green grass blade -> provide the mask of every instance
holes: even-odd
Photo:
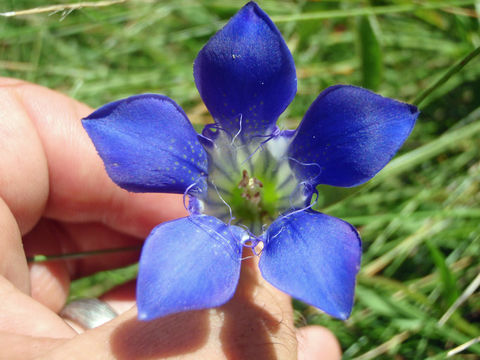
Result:
[[[458,145],[463,141],[469,138],[476,136],[480,131],[480,108],[478,108],[467,117],[468,119],[461,120],[469,123],[464,126],[447,132],[441,136],[420,147],[394,159],[378,174],[368,183],[369,187],[375,185],[385,180],[386,178],[400,174],[415,167],[424,162]]]
[[[378,90],[382,80],[383,65],[381,47],[376,33],[373,26],[375,19],[373,16],[362,16],[358,22],[359,44],[360,59],[362,72],[362,86],[372,90]]]
[[[431,257],[436,266],[440,276],[443,286],[444,297],[447,299],[447,306],[451,306],[458,297],[459,293],[456,284],[456,279],[454,275],[450,270],[447,264],[444,256],[435,244],[434,242],[429,239],[425,239],[425,243],[430,252]]]
[[[430,10],[446,8],[450,8],[453,6],[465,6],[475,4],[476,0],[453,0],[448,2],[427,2],[408,4],[392,5],[356,8],[337,10],[327,10],[315,12],[273,16],[271,17],[273,21],[277,23],[295,21],[301,21],[327,19],[344,18],[358,16],[362,16],[411,12],[419,10]]]
[[[79,298],[94,298],[99,297],[114,288],[136,278],[138,271],[138,263],[121,268],[98,272],[98,273],[72,281],[69,296],[66,302],[69,302]]]
[[[469,53],[462,59],[454,65],[441,77],[434,83],[417,96],[412,102],[413,104],[418,106],[431,94],[438,88],[448,81],[451,77],[460,71],[466,65],[473,59],[480,54],[480,46]]]

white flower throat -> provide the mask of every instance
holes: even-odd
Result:
[[[273,137],[267,141],[261,138],[246,139],[242,136],[231,137],[222,130],[217,130],[212,146],[205,146],[208,156],[208,187],[207,192],[198,196],[203,213],[214,216],[227,223],[247,226],[254,235],[260,235],[267,226],[276,219],[278,215],[290,209],[303,208],[307,197],[304,193],[304,185],[296,179],[291,168],[286,154],[289,142],[286,138],[279,136]]]

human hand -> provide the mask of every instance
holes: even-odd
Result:
[[[153,359],[157,358],[208,359],[289,359],[298,356],[302,359],[340,359],[338,343],[328,330],[318,327],[309,327],[296,330],[293,325],[293,315],[289,297],[264,281],[258,272],[255,258],[243,262],[241,279],[234,298],[220,308],[176,314],[150,322],[141,322],[136,319],[134,284],[128,284],[105,295],[104,299],[122,314],[100,327],[78,334],[57,315],[65,303],[71,279],[129,264],[137,260],[138,253],[109,254],[81,260],[27,264],[25,254],[53,254],[139,245],[154,226],[161,222],[185,215],[182,202],[177,195],[153,194],[133,194],[119,188],[107,176],[102,163],[79,120],[91,112],[88,107],[50,90],[13,79],[0,79],[0,248],[0,297],[3,303],[0,318],[0,359],[28,359],[32,358],[59,359]]]

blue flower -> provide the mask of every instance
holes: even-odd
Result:
[[[162,95],[150,94],[137,95],[105,105],[82,121],[103,161],[110,178],[124,189],[134,192],[164,192],[184,194],[187,199],[190,216],[161,224],[152,230],[142,250],[137,287],[137,299],[140,319],[147,320],[178,312],[222,305],[233,296],[238,282],[243,248],[261,249],[259,266],[263,277],[277,288],[340,319],[346,319],[352,310],[355,282],[361,256],[361,241],[355,229],[345,221],[311,210],[318,184],[346,187],[362,184],[370,179],[387,164],[411,132],[419,112],[416,107],[377,95],[362,88],[341,85],[328,88],[314,101],[296,131],[278,129],[275,122],[296,94],[296,74],[293,59],[279,31],[265,13],[255,3],[249,2],[200,51],[194,63],[195,83],[215,123],[207,125],[201,134],[196,134],[185,113],[174,101]]]

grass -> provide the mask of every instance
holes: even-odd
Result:
[[[452,71],[445,83],[429,92],[425,91],[480,45],[479,18],[480,5],[474,1],[337,1],[260,1],[260,5],[276,20],[294,56],[299,80],[297,97],[280,120],[281,126],[294,127],[320,91],[331,84],[348,83],[370,87],[384,95],[407,101],[419,100],[427,94],[420,106],[422,113],[413,133],[396,158],[371,182],[355,190],[321,189],[323,211],[351,222],[358,228],[363,238],[364,252],[353,314],[346,322],[337,321],[301,303],[295,302],[297,325],[320,324],[329,327],[339,337],[346,359],[442,359],[449,356],[456,359],[472,359],[480,357],[480,344],[474,344],[480,333],[480,295],[477,291],[480,265],[480,65],[477,57],[459,71]],[[140,92],[159,92],[174,98],[198,125],[210,121],[193,83],[192,64],[196,54],[211,35],[241,6],[241,2],[177,0],[152,1],[130,0],[102,7],[81,7],[53,13],[36,10],[29,14],[3,18],[0,24],[0,74],[35,82],[59,90],[94,107],[113,100]],[[92,287],[90,278],[74,284],[74,295],[104,291],[104,283],[112,285],[134,275],[136,268],[132,266],[121,273],[103,274]],[[53,1],[4,0],[0,5],[0,13],[59,4]],[[63,1],[71,5],[79,2]]]

